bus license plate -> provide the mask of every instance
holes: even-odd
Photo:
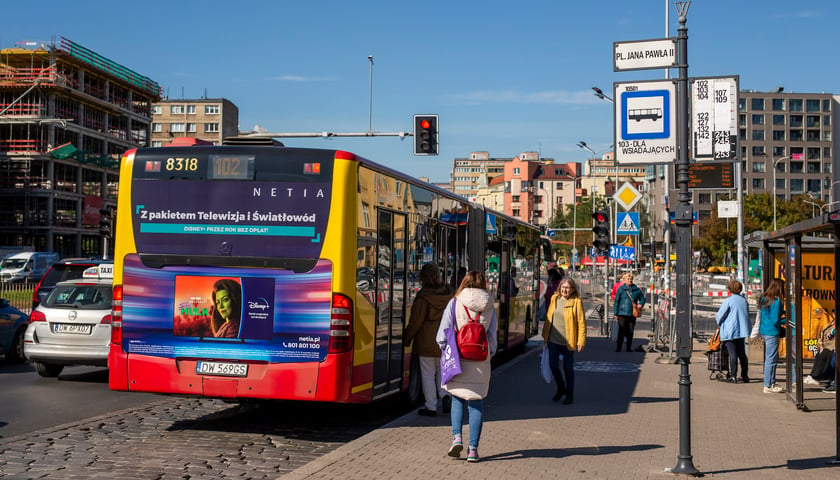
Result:
[[[92,329],[90,324],[75,324],[57,323],[53,325],[53,329],[54,333],[76,334],[87,335],[91,333]]]
[[[242,363],[213,362],[205,361],[198,361],[196,367],[196,373],[200,375],[232,376],[239,377],[243,377],[247,376],[248,364]]]

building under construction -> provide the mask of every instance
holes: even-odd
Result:
[[[18,42],[14,47],[0,49],[0,246],[30,246],[39,251],[56,251],[63,257],[102,255],[107,242],[103,242],[102,210],[116,205],[120,155],[129,149],[149,145],[153,102],[161,100],[161,89],[158,83],[63,37],[49,42]]]

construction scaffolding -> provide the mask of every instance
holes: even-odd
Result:
[[[13,48],[0,49],[0,245],[32,245],[38,250],[57,251],[63,256],[101,254],[97,228],[83,224],[83,212],[91,197],[101,197],[107,203],[114,203],[117,189],[119,158],[125,150],[148,145],[151,132],[152,105],[161,99],[162,90],[156,82],[61,36],[58,42],[17,42]]]

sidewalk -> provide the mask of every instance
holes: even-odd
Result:
[[[659,353],[614,352],[614,345],[591,328],[587,346],[577,357],[575,403],[569,406],[551,402],[555,386],[544,383],[539,374],[539,353],[542,340],[529,342],[528,351],[494,371],[484,409],[484,424],[480,446],[481,462],[473,464],[446,456],[451,436],[448,414],[429,419],[412,412],[286,475],[283,479],[476,479],[543,478],[616,479],[674,478],[667,470],[676,466],[679,452],[679,365],[658,362]],[[820,479],[840,477],[840,466],[825,465],[835,454],[835,411],[801,412],[782,394],[763,394],[760,365],[750,365],[751,384],[729,384],[710,380],[702,345],[697,343],[691,365],[691,452],[693,464],[705,477],[741,479]],[[647,342],[647,322],[638,322],[634,344]],[[464,427],[465,445],[470,432]]]

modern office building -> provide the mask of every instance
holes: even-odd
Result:
[[[29,246],[39,251],[56,251],[63,257],[103,255],[104,242],[100,230],[101,210],[116,205],[119,159],[126,150],[149,144],[152,105],[161,99],[161,88],[156,82],[65,38],[48,42],[21,42],[12,47],[0,49],[0,246]]]
[[[153,147],[163,146],[171,142],[175,137],[190,137],[209,142],[215,145],[220,145],[223,138],[239,135],[239,113],[238,108],[232,101],[222,98],[217,99],[182,99],[178,100],[166,99],[154,104],[152,112],[153,119],[151,143]]]

